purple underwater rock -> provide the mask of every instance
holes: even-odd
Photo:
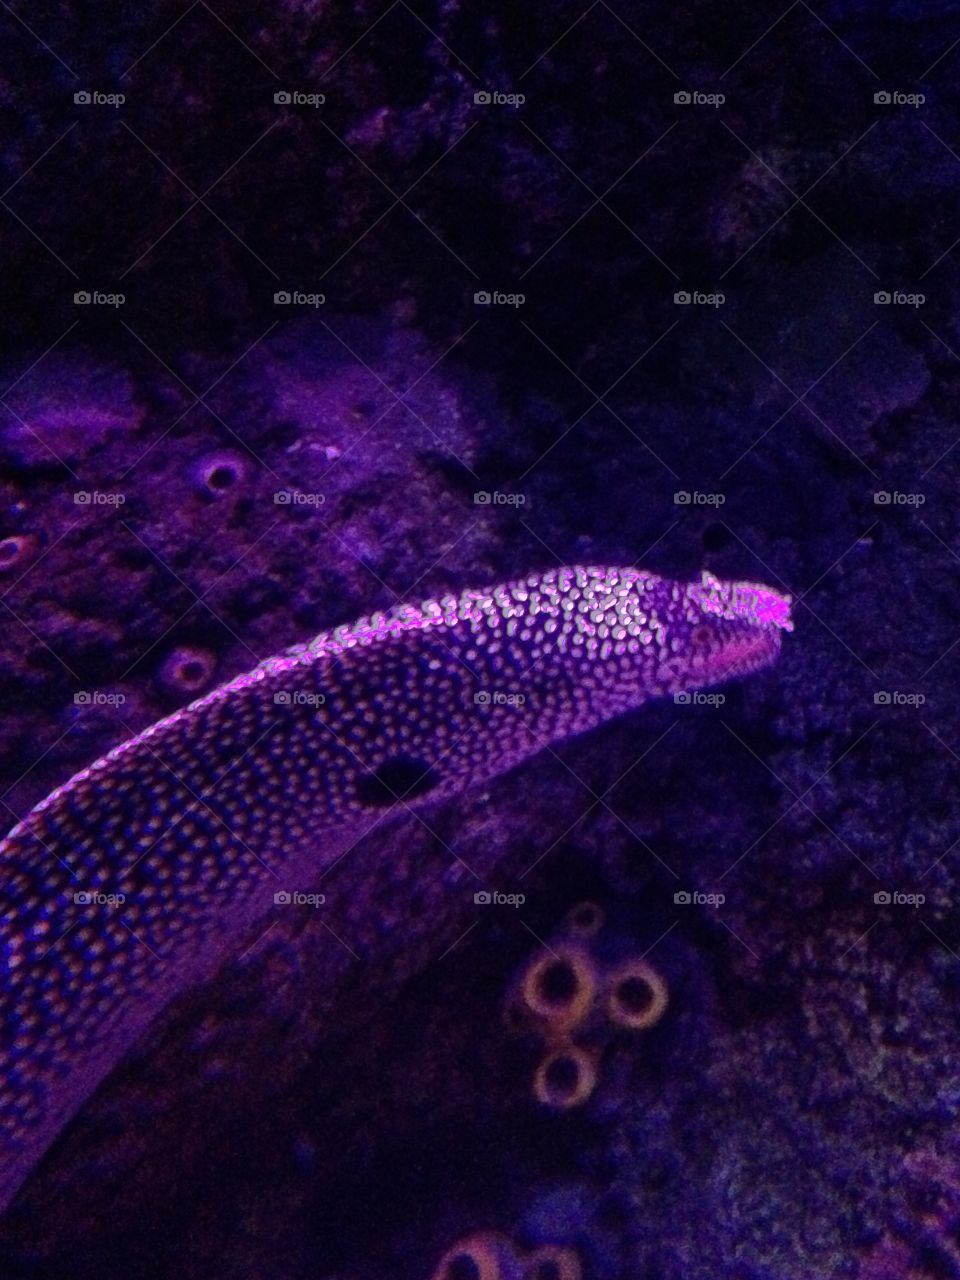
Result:
[[[117,432],[137,430],[142,425],[144,410],[135,402],[132,380],[126,372],[83,357],[55,354],[45,361],[41,372],[29,372],[17,381],[5,397],[3,440],[11,456],[22,466],[33,467],[75,463],[102,448],[109,436]]]

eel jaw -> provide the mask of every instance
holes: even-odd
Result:
[[[710,685],[746,675],[772,664],[779,655],[783,631],[793,631],[793,622],[790,615],[791,596],[781,594],[762,584],[742,581],[721,581],[705,570],[700,581],[689,585],[686,594],[686,603],[692,628],[690,638],[691,655],[690,665],[693,681]]]

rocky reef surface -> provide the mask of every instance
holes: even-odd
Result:
[[[706,568],[793,592],[796,626],[777,666],[710,699],[652,705],[471,795],[385,827],[323,884],[331,910],[298,909],[207,989],[186,994],[66,1131],[0,1224],[0,1274],[19,1277],[347,1280],[432,1276],[455,1242],[498,1231],[522,1259],[553,1247],[588,1280],[942,1279],[960,1266],[957,845],[958,485],[958,6],[708,5],[475,10],[456,4],[176,3],[100,6],[40,0],[0,11],[3,296],[0,300],[0,776],[9,825],[70,774],[144,726],[271,653],[371,610],[561,562],[633,563],[684,579]],[[599,967],[645,956],[670,995],[655,1026],[586,1038],[595,1079],[577,1105],[549,1105],[536,1081],[544,1044],[505,1021],[512,992],[584,900],[603,909]]]

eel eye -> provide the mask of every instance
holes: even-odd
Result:
[[[409,800],[427,793],[440,783],[441,777],[426,761],[406,755],[400,755],[387,760],[360,780],[357,793],[363,803],[378,807],[384,807],[402,800]]]
[[[699,649],[709,647],[714,633],[711,627],[705,624],[699,624],[694,629],[691,636],[691,640],[694,646]]]

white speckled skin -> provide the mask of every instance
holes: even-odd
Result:
[[[0,843],[0,1208],[4,1208],[67,1119],[175,994],[207,978],[263,924],[279,889],[305,886],[404,798],[442,798],[504,772],[552,743],[588,729],[654,697],[709,685],[768,665],[779,652],[780,630],[790,628],[788,600],[757,584],[719,582],[708,575],[688,586],[634,570],[577,566],[529,576],[505,585],[393,610],[326,633],[238,678],[123,744],[57,789]]]

